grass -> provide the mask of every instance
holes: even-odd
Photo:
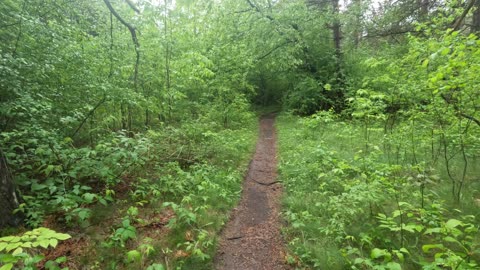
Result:
[[[433,180],[425,182],[424,210],[420,208],[421,200],[417,164],[430,164],[430,144],[428,130],[416,129],[412,142],[407,124],[399,123],[399,129],[394,130],[393,141],[385,137],[383,125],[375,123],[368,128],[369,138],[367,145],[365,138],[365,127],[358,121],[342,122],[333,115],[326,113],[306,119],[284,114],[277,118],[277,129],[279,133],[280,175],[285,187],[284,209],[286,218],[289,223],[285,230],[291,252],[295,259],[293,263],[300,269],[308,269],[328,266],[328,269],[342,269],[352,267],[371,267],[389,263],[397,263],[405,269],[418,269],[420,259],[432,263],[432,254],[423,254],[421,245],[444,240],[416,233],[416,242],[409,232],[401,229],[403,237],[392,231],[401,221],[397,215],[387,227],[380,227],[378,215],[383,214],[390,216],[399,208],[397,201],[406,202],[409,206],[402,206],[405,212],[412,211],[412,216],[405,216],[403,222],[411,224],[424,225],[413,219],[434,213],[437,204],[446,209],[432,220],[438,227],[449,219],[461,219],[466,216],[473,215],[473,219],[468,218],[464,220],[465,224],[479,224],[479,206],[473,202],[478,194],[480,174],[478,168],[479,164],[474,162],[479,157],[471,156],[464,189],[460,203],[453,201],[450,191],[451,184],[445,169],[445,162],[440,159],[434,164],[433,171],[428,172],[428,177]],[[403,244],[413,253],[412,257],[403,262],[393,257],[383,262],[370,257],[370,251],[377,247],[392,252]],[[452,173],[458,174],[462,169],[462,160],[458,154],[450,160]],[[472,233],[473,239],[469,242],[472,248],[479,243],[479,233]],[[451,247],[454,252],[460,252],[457,248]],[[471,154],[476,155],[472,149]]]

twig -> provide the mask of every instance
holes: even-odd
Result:
[[[99,107],[100,106],[106,101],[106,96],[105,94],[101,101],[99,102],[98,102],[94,108],[90,110],[88,114],[84,118],[73,134],[71,135],[71,139],[72,138],[76,135],[86,122],[87,119],[90,118]]]

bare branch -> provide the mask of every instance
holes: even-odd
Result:
[[[131,37],[134,44],[136,55],[136,60],[134,68],[134,87],[137,91],[138,71],[139,64],[140,58],[140,45],[137,36],[136,32],[136,28],[123,19],[116,11],[111,4],[109,0],[103,0],[107,7],[114,16],[126,27],[127,27],[131,34]]]
[[[464,113],[460,113],[461,116],[470,120],[474,122],[479,126],[480,126],[480,120],[472,116],[468,115]]]
[[[458,19],[457,17],[457,19],[453,25],[453,31],[457,31],[460,27],[462,22],[465,18],[468,13],[474,5],[477,0],[470,0],[470,1]]]
[[[124,26],[128,28],[131,34],[132,38],[133,41],[136,47],[139,47],[138,42],[138,40],[136,34],[136,28],[123,19],[116,11],[111,4],[109,0],[104,0],[104,2],[110,11]]]
[[[461,111],[457,104],[457,100],[453,99],[450,97],[444,94],[440,94],[441,98],[449,105],[453,105],[454,110],[455,110],[458,115],[470,120],[474,122],[479,126],[480,126],[480,120],[471,115],[468,115]]]
[[[287,42],[282,43],[271,49],[271,50],[259,57],[257,57],[257,61],[258,61],[262,60],[270,55],[278,49],[279,49],[293,42],[289,40],[285,41]]]
[[[91,117],[94,113],[106,100],[106,95],[104,95],[104,97],[96,104],[94,108],[92,108],[89,112],[84,118],[80,124],[74,132],[70,137],[72,138],[78,133],[85,123],[87,119]]]
[[[126,2],[130,7],[132,9],[138,14],[140,14],[140,11],[131,0],[125,0]]]

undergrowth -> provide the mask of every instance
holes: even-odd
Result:
[[[94,269],[210,269],[218,232],[225,222],[229,211],[236,203],[239,198],[245,168],[254,148],[256,136],[256,119],[251,113],[243,112],[241,125],[226,127],[208,119],[181,122],[177,125],[170,125],[161,130],[152,130],[132,136],[122,132],[117,132],[105,137],[92,147],[75,147],[69,138],[61,140],[52,134],[45,134],[45,140],[33,142],[17,133],[3,133],[3,143],[9,147],[8,157],[22,191],[23,202],[16,211],[24,216],[28,227],[46,226],[69,233],[73,238],[64,244],[60,244],[48,259],[54,259],[63,252],[70,254],[58,265],[74,267],[80,265]],[[20,269],[28,264],[32,269],[41,268],[40,259],[34,264],[24,260],[14,264]],[[5,257],[14,250],[7,250]],[[40,252],[35,249],[31,255]]]
[[[351,120],[346,122],[329,112],[320,112],[308,118],[295,117],[285,113],[278,117],[280,159],[279,172],[285,187],[284,215],[289,224],[285,229],[290,251],[288,261],[299,269],[478,269],[480,260],[480,248],[478,207],[475,203],[479,176],[475,168],[470,169],[461,202],[452,200],[448,177],[441,168],[444,164],[438,163],[436,167],[425,169],[413,163],[408,141],[409,133],[396,133],[397,138],[386,136],[379,120],[368,126],[368,139],[362,136],[364,129],[361,121]],[[424,158],[420,153],[421,146],[417,145],[416,160]],[[463,168],[451,167],[452,171]],[[397,153],[388,149],[398,149]],[[400,124],[408,127],[409,123]]]

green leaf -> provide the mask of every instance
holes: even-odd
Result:
[[[430,60],[426,59],[422,62],[422,67],[425,67],[423,68],[428,67],[429,61]]]
[[[400,252],[396,252],[395,254],[399,259],[401,262],[404,262],[404,254]]]
[[[401,215],[403,213],[399,210],[395,210],[392,215],[393,217],[397,217]]]
[[[424,253],[428,253],[431,249],[438,249],[443,250],[444,248],[443,244],[427,244],[429,245],[424,245],[423,244],[422,249]]]
[[[455,243],[459,243],[458,240],[457,240],[454,238],[450,236],[446,236],[448,237],[444,237],[443,240],[447,242]]]
[[[6,248],[8,244],[5,242],[0,242],[0,251],[4,250]]]
[[[60,268],[56,262],[57,261],[55,261],[50,260],[45,263],[45,269],[52,270],[60,270]]]
[[[16,237],[14,236],[6,236],[8,237],[4,237],[0,238],[0,241],[3,242],[12,242],[12,240]]]
[[[22,243],[11,243],[7,245],[6,250],[7,252],[11,252],[10,251],[15,249],[21,246]]]
[[[448,229],[452,229],[460,225],[462,225],[464,224],[460,221],[455,219],[451,219],[446,222],[445,227],[450,228]]]
[[[67,234],[59,233],[58,232],[55,236],[56,239],[61,240],[66,240],[71,238],[71,236]]]
[[[371,253],[370,257],[373,259],[375,259],[386,256],[386,255],[390,255],[390,254],[387,250],[375,248],[371,251]]]
[[[415,231],[416,225],[414,224],[407,224],[409,225],[402,224],[402,229],[409,232],[414,233]]]
[[[43,170],[46,176],[49,176],[50,175],[52,171],[54,171],[56,166],[52,165],[49,165]]]
[[[11,270],[13,268],[14,264],[13,263],[10,263],[6,264],[0,267],[0,270]]]
[[[141,257],[141,253],[139,251],[135,250],[130,250],[132,251],[127,252],[127,262],[131,262],[140,261]]]
[[[108,203],[107,202],[104,198],[99,198],[99,201],[102,205],[107,206]]]
[[[83,197],[87,203],[92,203],[93,201],[97,196],[98,195],[90,193],[86,193],[82,195],[84,196]]]
[[[22,253],[23,252],[23,248],[21,247],[19,247],[13,251],[12,254],[13,255],[15,256]]]
[[[425,227],[422,225],[418,224],[414,226],[414,228],[417,232],[421,232]]]
[[[6,242],[15,243],[19,242],[21,241],[21,237],[15,236],[11,237],[5,237],[10,239],[9,240],[5,240]]]
[[[62,256],[57,258],[56,257],[55,262],[59,263],[63,263],[67,261],[67,257],[66,256]]]
[[[305,225],[304,223],[297,221],[296,221],[292,223],[292,227],[294,228],[298,228],[306,226]]]
[[[132,227],[132,228],[125,229],[122,233],[121,235],[123,240],[134,239],[136,238],[136,232],[135,228]]]
[[[19,259],[19,257],[16,257],[10,254],[0,253],[0,263],[6,264],[9,263],[13,263],[15,264]]]
[[[430,228],[426,230],[424,234],[440,233],[441,232],[441,228]]]
[[[148,265],[147,270],[165,270],[164,266],[161,264],[153,264],[149,266]]]
[[[125,228],[130,226],[130,220],[128,219],[124,219],[122,222],[122,226],[125,227]]]
[[[386,267],[388,268],[386,269],[396,270],[400,270],[402,269],[400,264],[396,262],[390,262],[388,263],[387,263]]]
[[[38,243],[41,247],[46,248],[48,248],[49,244],[50,246],[50,241],[49,239],[45,239],[38,242]]]
[[[44,259],[46,257],[42,255],[36,255],[32,257],[31,260],[32,262],[36,264],[37,263],[38,263]]]
[[[356,258],[354,261],[354,265],[362,264],[365,260],[366,259],[360,258]]]
[[[53,238],[51,239],[50,240],[50,244],[49,242],[50,246],[51,246],[55,248],[57,246],[58,242],[58,240],[54,238]]]
[[[137,216],[139,213],[139,211],[137,207],[132,207],[134,206],[130,207],[127,211],[128,215],[133,216]]]
[[[43,189],[47,188],[47,185],[43,184],[38,184],[37,182],[33,182],[31,186],[31,190],[34,191],[39,191]]]
[[[78,211],[78,216],[82,221],[87,219],[91,216],[90,215],[91,210],[90,209],[82,208]]]

